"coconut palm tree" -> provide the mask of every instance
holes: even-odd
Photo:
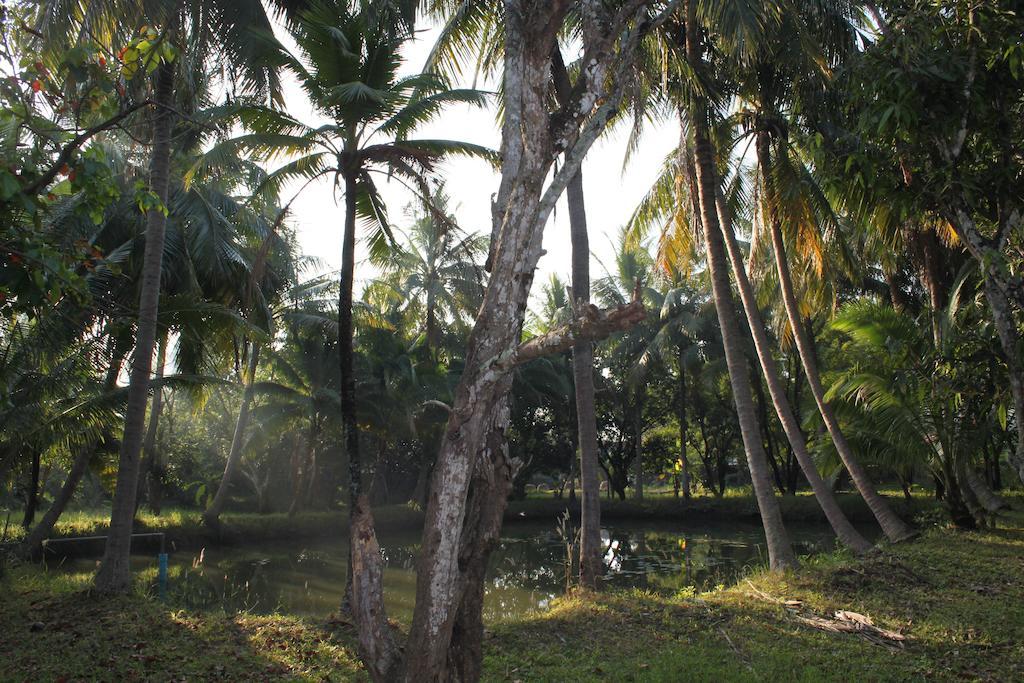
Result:
[[[187,97],[188,87],[178,89],[178,77],[201,70],[223,58],[239,76],[236,84],[240,90],[265,94],[277,90],[273,69],[257,58],[260,42],[253,40],[252,28],[270,29],[271,24],[262,3],[255,0],[239,2],[140,2],[129,0],[116,2],[55,0],[38,4],[37,26],[53,45],[106,38],[111,42],[103,47],[113,52],[123,45],[124,73],[127,78],[144,79],[153,73],[151,143],[148,188],[139,201],[146,215],[146,245],[139,298],[138,319],[116,487],[106,550],[96,577],[96,588],[104,592],[124,592],[130,588],[129,553],[152,364],[156,335],[171,159],[171,140],[176,117],[177,93]],[[132,38],[141,25],[146,27],[142,35]]]
[[[371,259],[384,260],[393,240],[385,206],[377,187],[376,176],[394,178],[410,187],[422,198],[430,198],[425,178],[442,158],[459,153],[490,158],[491,152],[474,145],[444,140],[410,140],[406,135],[453,103],[484,104],[485,94],[475,90],[451,90],[440,77],[428,74],[400,77],[401,49],[413,36],[404,22],[395,22],[393,14],[376,12],[373,5],[352,0],[331,0],[313,3],[288,20],[287,28],[298,49],[297,55],[276,44],[271,63],[295,77],[317,111],[327,122],[323,124],[305,124],[282,112],[266,108],[242,107],[235,112],[248,133],[215,146],[207,155],[207,164],[244,149],[272,158],[288,154],[294,157],[268,176],[264,190],[275,191],[288,181],[299,179],[306,184],[329,175],[343,192],[345,201],[338,310],[339,361],[341,372],[341,406],[345,449],[349,462],[350,505],[361,492],[362,471],[355,394],[352,307],[357,223],[362,221],[370,228],[369,245]]]
[[[785,311],[802,366],[816,404],[830,436],[851,478],[890,541],[896,542],[913,536],[914,532],[897,516],[881,496],[845,438],[837,418],[827,401],[810,334],[805,325],[796,293],[783,231],[788,230],[790,243],[807,255],[821,254],[822,239],[818,231],[822,223],[835,224],[831,209],[806,167],[799,159],[787,130],[788,113],[808,102],[800,100],[803,92],[819,90],[828,76],[822,69],[831,67],[852,49],[854,31],[849,17],[831,7],[812,4],[789,7],[775,25],[779,36],[800,32],[813,34],[815,41],[800,41],[798,50],[795,41],[768,40],[761,43],[748,68],[740,70],[739,92],[747,106],[740,112],[751,128],[756,153],[760,204],[759,216],[765,231],[769,232]]]
[[[445,323],[454,325],[461,331],[466,331],[471,317],[479,307],[485,281],[482,264],[487,252],[487,237],[478,233],[467,234],[455,222],[449,211],[449,198],[443,187],[439,186],[427,202],[417,208],[409,207],[413,223],[401,245],[389,253],[382,265],[386,273],[396,275],[397,287],[407,313],[414,313],[415,319],[424,321],[423,334],[428,348],[436,352],[441,345],[442,327]]]
[[[754,490],[761,514],[769,553],[769,566],[776,570],[796,566],[796,561],[772,488],[767,461],[760,438],[748,371],[749,365],[743,349],[742,334],[737,318],[729,280],[728,263],[717,210],[718,189],[719,185],[715,148],[711,138],[711,128],[716,116],[714,105],[705,94],[696,88],[685,111],[692,138],[681,145],[682,153],[693,162],[692,175],[699,203],[707,263],[722,334],[722,340]],[[707,18],[699,17],[695,0],[685,2],[685,64],[699,78],[706,78],[707,63],[704,57],[707,47],[702,39],[701,27]]]
[[[658,329],[656,320],[649,320],[607,340],[606,345],[610,352],[612,363],[625,368],[621,390],[628,394],[625,407],[630,425],[634,488],[635,498],[643,500],[644,464],[642,441],[644,430],[644,404],[646,400],[645,376],[649,365],[645,351]],[[594,296],[604,307],[621,306],[638,297],[653,309],[661,310],[662,304],[661,293],[652,285],[654,264],[648,251],[641,245],[631,242],[623,231],[616,244],[614,268],[606,268],[606,273],[594,283]]]
[[[881,463],[891,466],[914,464],[926,467],[944,488],[943,500],[955,525],[972,528],[1005,505],[974,474],[978,452],[976,445],[985,432],[994,428],[993,397],[984,382],[990,370],[982,350],[994,347],[992,324],[983,323],[978,297],[969,297],[970,281],[961,278],[939,320],[943,331],[941,346],[932,346],[929,329],[910,316],[870,299],[847,303],[830,326],[842,334],[844,365],[826,395],[831,400],[840,400],[848,407],[858,442]]]

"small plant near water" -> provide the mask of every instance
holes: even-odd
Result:
[[[572,524],[570,512],[567,508],[559,518],[555,529],[565,550],[564,564],[565,580],[565,589],[568,594],[577,583],[576,578],[578,574],[576,570],[580,537],[580,530]]]

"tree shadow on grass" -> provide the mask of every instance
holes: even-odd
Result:
[[[351,643],[343,636],[291,617],[202,614],[171,610],[157,601],[138,596],[106,598],[83,591],[55,593],[20,589],[8,581],[0,601],[0,681],[147,681],[211,680],[252,681],[294,679],[344,681],[365,679]]]

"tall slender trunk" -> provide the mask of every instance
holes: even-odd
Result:
[[[99,439],[92,439],[81,447],[75,457],[62,488],[45,514],[22,543],[22,553],[29,557],[37,554],[41,547],[42,541],[48,538],[53,528],[73,496],[81,479],[84,475],[99,445]],[[110,392],[116,388],[125,353],[118,352],[115,347],[114,356],[108,369],[104,383],[104,392]]]
[[[151,402],[150,414],[142,449],[143,456],[139,474],[139,482],[137,486],[141,487],[148,479],[150,492],[154,489],[153,481],[159,456],[156,449],[156,440],[163,404],[163,391],[161,386],[154,390]],[[168,334],[166,330],[159,336],[156,367],[153,373],[155,380],[162,380],[164,371]],[[136,514],[143,496],[137,494],[136,503]]]
[[[353,537],[353,529],[355,505],[362,491],[362,464],[359,449],[359,437],[355,398],[353,306],[354,271],[355,267],[355,238],[357,207],[357,178],[355,169],[346,169],[344,173],[345,193],[345,217],[342,250],[342,262],[339,277],[338,340],[340,379],[340,409],[345,451],[348,463],[348,528],[350,541]],[[344,613],[349,610],[352,592],[355,543],[350,542],[349,560],[346,571],[346,587],[341,608]]]
[[[345,176],[345,218],[340,279],[338,326],[339,362],[341,382],[340,401],[345,450],[348,459],[349,481],[349,504],[352,510],[362,490],[362,468],[359,450],[359,437],[355,397],[354,356],[353,297],[355,258],[355,240],[357,205],[357,179],[353,171],[346,171]]]
[[[677,419],[679,426],[680,452],[679,456],[681,467],[680,473],[684,499],[689,500],[691,496],[690,488],[690,477],[687,458],[687,431],[688,427],[687,418],[687,384],[685,364],[685,356],[686,346],[679,344],[677,357],[679,377],[677,401]]]
[[[641,391],[638,387],[637,392],[633,429],[633,442],[632,447],[634,455],[633,465],[634,473],[634,495],[637,500],[643,500],[644,496],[644,485],[643,478],[644,476],[642,439],[643,435],[642,415],[643,407],[641,399]]]
[[[1017,440],[1015,448],[1010,450],[1009,460],[1019,479],[1024,483],[1024,369],[1021,364],[1020,355],[1019,334],[1013,320],[1009,302],[999,287],[986,273],[984,282],[985,292],[997,331],[1004,361],[1007,367],[1008,376],[1014,408],[1014,420],[1017,433]]]
[[[755,404],[762,434],[764,447],[773,478],[780,495],[786,495],[786,488],[770,419],[763,387],[755,368],[751,367],[750,380],[751,386],[754,392]]]
[[[573,347],[573,371],[577,420],[580,474],[582,487],[579,576],[581,585],[597,589],[603,572],[600,531],[600,500],[598,466],[598,449],[593,371],[593,344],[587,340]],[[572,253],[572,297],[575,310],[581,310],[590,303],[590,260],[589,239],[581,168],[570,180],[566,189],[569,216]],[[571,88],[560,50],[556,45],[552,57],[552,75],[558,99],[563,106],[567,103]]]
[[[840,541],[854,552],[859,553],[867,552],[872,546],[853,526],[841,509],[830,487],[822,478],[807,447],[806,440],[782,384],[776,362],[771,352],[770,344],[751,283],[747,274],[727,209],[719,192],[717,199],[717,208],[723,234],[755,347],[775,410],[795,456],[821,508]]]
[[[815,360],[812,342],[801,318],[786,254],[780,222],[772,215],[769,219],[774,254],[785,310],[807,380],[819,411],[840,457],[858,491],[871,510],[887,538],[894,543],[914,537],[915,532],[895,514],[888,503],[878,493],[867,472],[856,458],[843,433],[833,410],[825,399],[825,393]],[[758,133],[757,152],[762,169],[770,168],[770,143],[765,133]]]
[[[254,392],[254,382],[259,360],[260,348],[259,343],[251,342],[248,361],[243,382],[243,394],[223,475],[214,498],[203,514],[203,523],[212,528],[217,528],[219,524],[219,517],[222,513],[227,502],[229,491],[235,479],[241,461],[243,441],[249,420]]]
[[[433,283],[431,282],[427,292],[426,301],[426,342],[428,347],[432,350],[436,350],[439,344],[439,332],[437,323],[436,306],[436,295],[433,287]]]
[[[933,340],[937,349],[941,346],[942,336],[941,322],[942,311],[945,306],[942,285],[942,256],[938,240],[933,231],[919,230],[916,235],[921,250],[922,260],[922,279],[929,297],[929,309]]]
[[[898,311],[903,311],[908,309],[906,297],[894,275],[888,268],[883,268],[883,274],[887,287],[892,307]]]
[[[22,527],[27,530],[31,527],[34,521],[39,499],[41,456],[41,450],[33,446],[30,468],[29,481],[22,523]]]
[[[146,232],[135,349],[132,361],[125,416],[125,427],[120,449],[118,473],[105,552],[95,579],[96,590],[106,593],[126,592],[131,586],[129,559],[140,455],[145,427],[145,420],[157,322],[166,218],[161,207],[148,211],[146,218]],[[165,207],[168,196],[168,179],[171,156],[171,134],[173,118],[174,63],[160,65],[157,70],[153,132],[153,146],[150,170],[150,187]]]
[[[36,555],[40,549],[43,541],[48,538],[55,524],[71,499],[78,484],[88,467],[90,461],[96,450],[96,441],[91,441],[81,447],[75,457],[62,488],[47,511],[25,539],[22,544],[22,552],[27,557]]]
[[[601,554],[600,519],[601,514],[598,466],[598,449],[595,402],[593,346],[592,341],[578,343],[573,349],[573,369],[579,450],[579,467],[581,483],[581,515],[579,577],[581,585],[590,588],[597,588],[604,571]],[[567,187],[572,251],[572,293],[576,309],[580,310],[590,302],[590,253],[581,170],[570,181]]]
[[[754,491],[763,524],[771,569],[780,570],[797,566],[791,543],[783,522],[778,502],[773,492],[769,469],[760,438],[749,378],[748,363],[742,351],[742,338],[730,289],[727,260],[716,210],[717,180],[715,176],[714,152],[707,128],[709,117],[707,103],[701,100],[697,103],[691,119],[694,139],[694,166],[707,254],[708,267],[732,389]],[[700,70],[701,62],[696,13],[696,0],[686,0],[686,57],[691,69]],[[686,144],[681,143],[681,153]]]

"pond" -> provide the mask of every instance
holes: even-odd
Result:
[[[347,547],[343,540],[324,539],[204,548],[199,551],[180,551],[170,554],[168,599],[175,606],[203,609],[324,616],[338,609],[345,584]],[[763,533],[758,524],[691,524],[639,522],[617,522],[602,529],[606,586],[639,587],[671,593],[690,586],[700,589],[731,581],[746,569],[766,563]],[[486,590],[485,619],[493,621],[545,609],[553,599],[563,593],[566,585],[566,544],[555,525],[520,522],[505,526],[499,548],[492,555]],[[418,540],[415,534],[383,533],[380,540],[386,562],[385,587],[388,615],[401,621],[411,620],[415,591],[414,561]],[[828,526],[789,526],[798,554],[826,551],[835,548],[835,539]],[[60,563],[60,571],[87,571],[94,566],[95,560],[76,559]],[[148,569],[155,578],[155,556],[133,555],[134,568],[139,571]]]

